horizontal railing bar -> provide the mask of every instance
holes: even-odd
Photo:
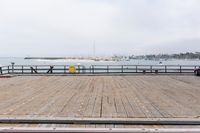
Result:
[[[162,67],[164,68],[165,66],[168,67],[194,67],[192,68],[198,67],[196,68],[200,67],[200,65],[92,65],[91,67],[97,67],[99,66],[108,67],[106,66],[113,67],[111,66],[116,67],[122,67],[120,66],[129,67],[137,67],[135,66],[140,67]],[[48,67],[52,66],[57,67],[68,67],[71,65],[15,65],[15,67],[23,67],[21,66],[26,67]],[[76,67],[85,67],[82,65],[73,65]],[[2,68],[4,67],[8,67],[8,66],[2,66]],[[13,67],[11,66],[9,64],[9,68],[10,67]]]
[[[9,66],[0,66],[1,68],[5,68]]]
[[[8,71],[8,69],[2,69],[2,71]]]
[[[71,65],[13,65],[16,67],[22,67],[20,66],[29,67],[36,67],[34,66],[41,67],[48,67],[52,66],[57,67],[55,66],[60,67],[69,66]],[[82,65],[72,65],[77,67],[79,66],[82,67],[85,67]],[[10,65],[9,64],[9,66],[10,66]]]
[[[193,67],[197,66],[195,67],[200,67],[200,65],[90,65],[93,66],[162,66],[160,67],[169,66],[177,66],[178,67],[179,66],[184,66]],[[70,65],[66,65],[68,64],[64,65],[14,65],[15,66],[28,66],[26,67],[35,66],[72,66]],[[4,66],[0,66],[2,67],[5,67],[12,66],[12,65],[8,65]],[[85,66],[83,65],[72,65],[75,66]]]
[[[78,73],[79,72],[73,73],[65,73],[61,72],[49,73],[42,73],[44,72],[40,73],[36,73],[24,72],[25,73],[20,72],[16,72],[11,74],[25,75],[23,74],[38,75],[49,75],[56,74],[69,75],[80,74],[78,75],[85,74],[166,74],[165,72],[161,72],[157,73],[153,72],[144,72],[146,73],[140,72],[122,72],[124,73],[118,72],[108,72],[110,73],[104,72],[98,72],[90,73],[92,72]],[[167,74],[180,74],[180,72],[167,72]],[[192,72],[181,72],[181,74],[192,74]],[[8,73],[3,73],[6,74]]]
[[[131,70],[165,70],[165,69],[122,69],[124,70],[126,71]],[[103,71],[106,70],[104,71],[108,70],[108,69],[93,69],[96,70],[101,70]],[[50,70],[48,69],[36,69],[39,71],[46,70]],[[68,69],[51,69],[54,70],[70,70]],[[193,69],[182,69],[180,70],[185,70],[185,71],[189,70],[194,71]],[[113,70],[113,71],[116,70],[123,70],[121,69],[109,69],[110,70],[112,71]],[[168,70],[172,70],[170,71],[175,70],[176,70],[176,71],[181,69],[167,69]],[[92,70],[90,69],[75,69],[78,70]],[[23,70],[21,69],[13,69],[16,70]],[[22,69],[25,70],[32,70],[30,69]],[[6,71],[6,69],[5,69],[1,71]],[[11,70],[10,68],[9,70]],[[8,69],[7,68],[7,70],[8,70]]]
[[[128,70],[135,69],[137,68],[123,68],[124,70]],[[190,70],[195,70],[191,68],[181,68],[183,71],[184,69],[187,70],[187,69]],[[155,70],[162,69],[164,70],[166,68],[153,68],[152,69],[152,70],[155,69]],[[121,70],[122,68],[112,68],[110,66],[109,69],[114,69],[112,70],[119,69]],[[100,70],[104,69],[107,70],[108,68],[93,68],[95,69],[99,69]],[[37,69],[45,69],[46,70],[50,68],[45,68],[37,67]],[[81,70],[89,69],[93,69],[91,68],[76,68],[79,69],[83,69]],[[143,68],[138,67],[137,69],[151,69],[151,68]],[[22,69],[22,67],[18,67],[19,68],[14,67],[15,71],[17,69]],[[167,68],[168,70],[171,69],[181,69],[179,68]],[[58,69],[62,70],[65,68],[52,68],[54,69]],[[27,68],[23,67],[25,69],[30,69],[32,68]],[[6,67],[4,70],[7,69]],[[10,69],[12,69],[11,67]],[[68,69],[67,67],[66,69]]]
[[[56,72],[52,73],[40,72],[36,73],[26,72],[21,73],[23,72],[15,72],[11,74],[79,74],[78,72],[74,73],[73,73],[65,72],[67,73],[61,72]],[[83,74],[83,73],[79,73],[81,74]]]
[[[91,65],[94,66],[106,66],[104,67],[109,66],[159,66],[163,67],[168,66],[178,66],[176,67],[184,66],[193,67],[198,66],[196,67],[200,66],[200,65]]]

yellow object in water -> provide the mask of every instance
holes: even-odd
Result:
[[[69,73],[75,73],[76,71],[76,67],[74,65],[70,65],[69,68]]]

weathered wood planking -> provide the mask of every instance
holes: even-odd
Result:
[[[0,79],[0,116],[53,116],[78,117],[82,118],[87,117],[99,118],[97,117],[108,118],[175,118],[179,117],[194,118],[200,116],[200,78],[193,76],[163,76],[159,75],[155,76],[146,76],[141,76],[65,76],[19,76],[6,79]]]

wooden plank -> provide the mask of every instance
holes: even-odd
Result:
[[[85,110],[83,116],[86,117],[91,117],[93,115],[94,109],[95,104],[97,95],[98,95],[98,90],[100,89],[97,89],[97,85],[98,81],[97,77],[93,77],[95,78],[92,78],[92,83],[91,81],[90,87],[89,85],[91,92],[90,90],[90,95],[87,102]]]
[[[121,93],[121,89],[123,89],[119,86],[118,85],[118,81],[113,80],[113,77],[112,77],[109,82],[110,82],[110,86],[112,86],[114,95],[115,95],[114,99],[114,103],[116,114],[116,116],[114,117],[124,118],[128,117],[128,115],[125,109],[124,105],[122,101],[122,94],[124,93]]]
[[[103,103],[103,98],[102,94],[103,90],[103,79],[102,78],[98,78],[97,83],[97,85],[95,87],[97,90],[96,96],[94,102],[95,100],[94,106],[93,104],[93,108],[92,111],[93,109],[92,116],[93,117],[102,117],[102,103],[103,105],[102,101]]]
[[[199,78],[194,76],[165,76],[156,75],[152,76],[69,76],[19,76],[6,79],[1,79],[0,86],[0,116],[26,116],[24,115],[35,117],[35,116],[76,117],[82,118],[86,117],[97,118],[135,118],[139,117],[144,118],[168,118],[177,117],[198,118],[200,113],[200,99]]]
[[[116,96],[115,95],[115,91],[111,85],[109,84],[112,84],[112,80],[110,79],[113,77],[104,77],[103,80],[104,84],[103,82],[104,85],[102,95],[103,95],[102,100],[102,117],[104,118],[108,118],[117,117],[117,112],[115,107],[114,100]]]
[[[128,117],[145,117],[145,114],[141,107],[142,107],[142,106],[139,100],[137,95],[136,95],[137,93],[135,92],[135,88],[132,88],[132,90],[130,90],[130,86],[124,81],[122,77],[118,77],[114,78],[116,81],[116,83],[119,87],[119,89],[121,93],[122,94],[124,95],[124,99],[127,101],[126,106],[127,106],[126,108],[128,107],[130,111],[129,111],[130,113]],[[134,91],[134,93],[131,92]]]

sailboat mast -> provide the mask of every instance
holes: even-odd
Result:
[[[96,55],[96,49],[95,40],[93,43],[93,56],[95,59]]]

